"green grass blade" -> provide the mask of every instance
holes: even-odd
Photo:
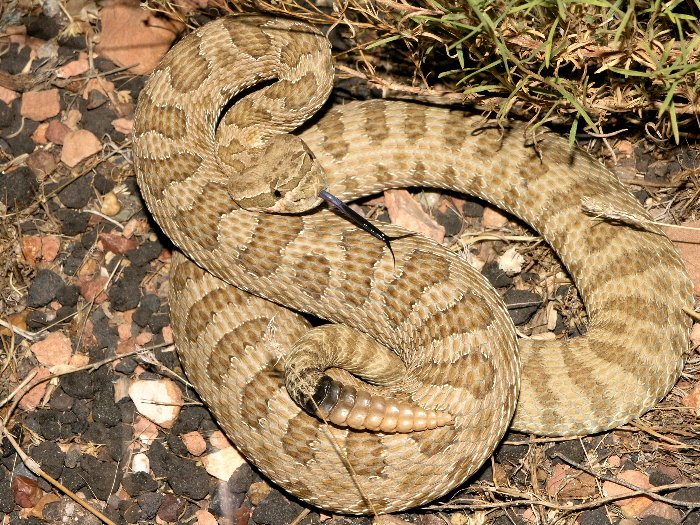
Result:
[[[403,37],[400,35],[392,35],[378,40],[369,44],[364,47],[365,50],[370,50],[384,45],[391,42],[401,39]]]

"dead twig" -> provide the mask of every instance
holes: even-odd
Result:
[[[633,484],[617,478],[596,472],[593,470],[570,459],[559,452],[552,454],[551,458],[557,458],[577,469],[587,473],[603,481],[607,481],[624,487],[634,491],[631,493],[621,495],[616,499],[624,499],[630,497],[642,495],[671,505],[680,506],[690,508],[700,508],[700,502],[677,500],[663,496],[659,493],[683,488],[700,487],[700,483],[685,483],[662,485],[647,489],[643,489]]]
[[[19,74],[13,75],[4,71],[0,70],[0,86],[16,92],[25,92],[31,90],[37,83],[37,79],[35,75],[27,74]]]
[[[637,496],[646,496],[673,505],[693,509],[700,508],[700,502],[686,501],[681,500],[677,501],[663,496],[657,493],[687,488],[700,487],[700,483],[681,483],[657,486],[646,490],[637,487],[628,493],[604,497],[578,504],[558,503],[545,499],[533,498],[532,494],[511,489],[484,487],[479,488],[486,492],[514,498],[521,498],[510,501],[490,502],[474,498],[464,498],[448,504],[424,507],[425,510],[491,510],[505,508],[527,506],[535,506],[562,511],[566,513],[577,512],[597,508],[609,503]],[[595,476],[628,487],[635,486],[622,481],[593,473],[585,469],[581,469]]]
[[[8,440],[26,467],[32,472],[46,481],[55,488],[69,497],[103,522],[108,525],[115,525],[115,523],[85,500],[73,492],[58,481],[43,471],[38,463],[25,453],[12,435],[7,429],[4,420],[0,420],[0,431]]]

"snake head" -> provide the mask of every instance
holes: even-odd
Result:
[[[270,139],[255,162],[244,171],[242,179],[247,180],[244,194],[234,196],[237,203],[246,210],[273,213],[301,213],[318,206],[321,201],[319,194],[326,186],[325,172],[304,142],[298,137],[291,135],[276,135]]]

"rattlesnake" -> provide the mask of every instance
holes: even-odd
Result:
[[[691,283],[669,239],[652,224],[612,223],[583,213],[583,199],[645,223],[648,214],[608,170],[561,138],[544,131],[533,140],[521,124],[503,126],[451,109],[388,101],[355,102],[330,109],[297,136],[289,135],[323,104],[332,88],[333,69],[327,40],[315,29],[299,22],[255,16],[221,18],[191,33],[169,52],[141,92],[134,127],[134,160],[142,195],[160,227],[196,265],[175,253],[171,283],[171,312],[176,344],[189,378],[234,443],[267,476],[297,497],[329,510],[350,513],[390,512],[416,506],[447,493],[471,475],[491,453],[507,427],[542,435],[578,435],[610,429],[644,413],[666,394],[679,376],[688,347],[689,320],[682,308],[693,306]],[[586,336],[552,341],[522,340],[516,344],[514,328],[500,299],[483,278],[459,257],[419,235],[392,240],[390,248],[319,205],[318,191],[325,188],[346,201],[394,187],[428,186],[476,195],[516,215],[534,227],[555,250],[575,281],[590,319]],[[425,427],[429,418],[438,428],[404,433],[350,430],[342,426],[346,419],[375,429],[383,405],[386,426]],[[289,390],[315,411],[342,424],[337,426],[302,411],[285,390],[285,368]],[[321,387],[326,366],[330,377],[347,385],[338,400]],[[296,309],[341,324],[310,328]],[[401,405],[402,415],[391,414],[380,392]],[[380,227],[388,234],[400,238],[402,230],[389,225]],[[368,415],[360,405],[370,398],[374,404]],[[236,103],[221,117],[231,98]]]

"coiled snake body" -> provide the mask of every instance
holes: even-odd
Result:
[[[485,461],[507,428],[545,435],[577,435],[610,429],[644,413],[666,394],[680,373],[688,347],[689,320],[681,309],[693,305],[690,281],[669,239],[652,225],[641,228],[599,220],[582,213],[583,199],[641,218],[648,215],[610,172],[557,136],[545,132],[534,145],[517,123],[506,129],[462,112],[399,102],[375,101],[352,103],[330,110],[296,137],[289,134],[321,106],[331,90],[333,73],[328,42],[314,28],[287,20],[248,16],[221,18],[193,32],[174,47],[153,74],[140,96],[135,123],[133,154],[140,186],[148,207],[163,230],[194,264],[176,253],[171,282],[171,312],[176,344],[189,378],[236,445],[261,470],[289,492],[320,507],[346,513],[391,512],[426,503],[459,485]],[[552,341],[516,340],[510,319],[497,294],[475,270],[442,247],[417,235],[392,241],[395,263],[387,246],[319,205],[318,191],[325,188],[345,200],[404,186],[429,186],[477,195],[530,223],[554,248],[575,281],[590,318],[586,336]],[[323,405],[333,425],[301,409],[289,396]],[[318,397],[321,382],[329,378],[344,386],[340,398]],[[336,323],[311,330],[296,309]],[[220,118],[223,107],[241,92],[247,92]],[[381,226],[390,235],[401,235],[399,227]]]

